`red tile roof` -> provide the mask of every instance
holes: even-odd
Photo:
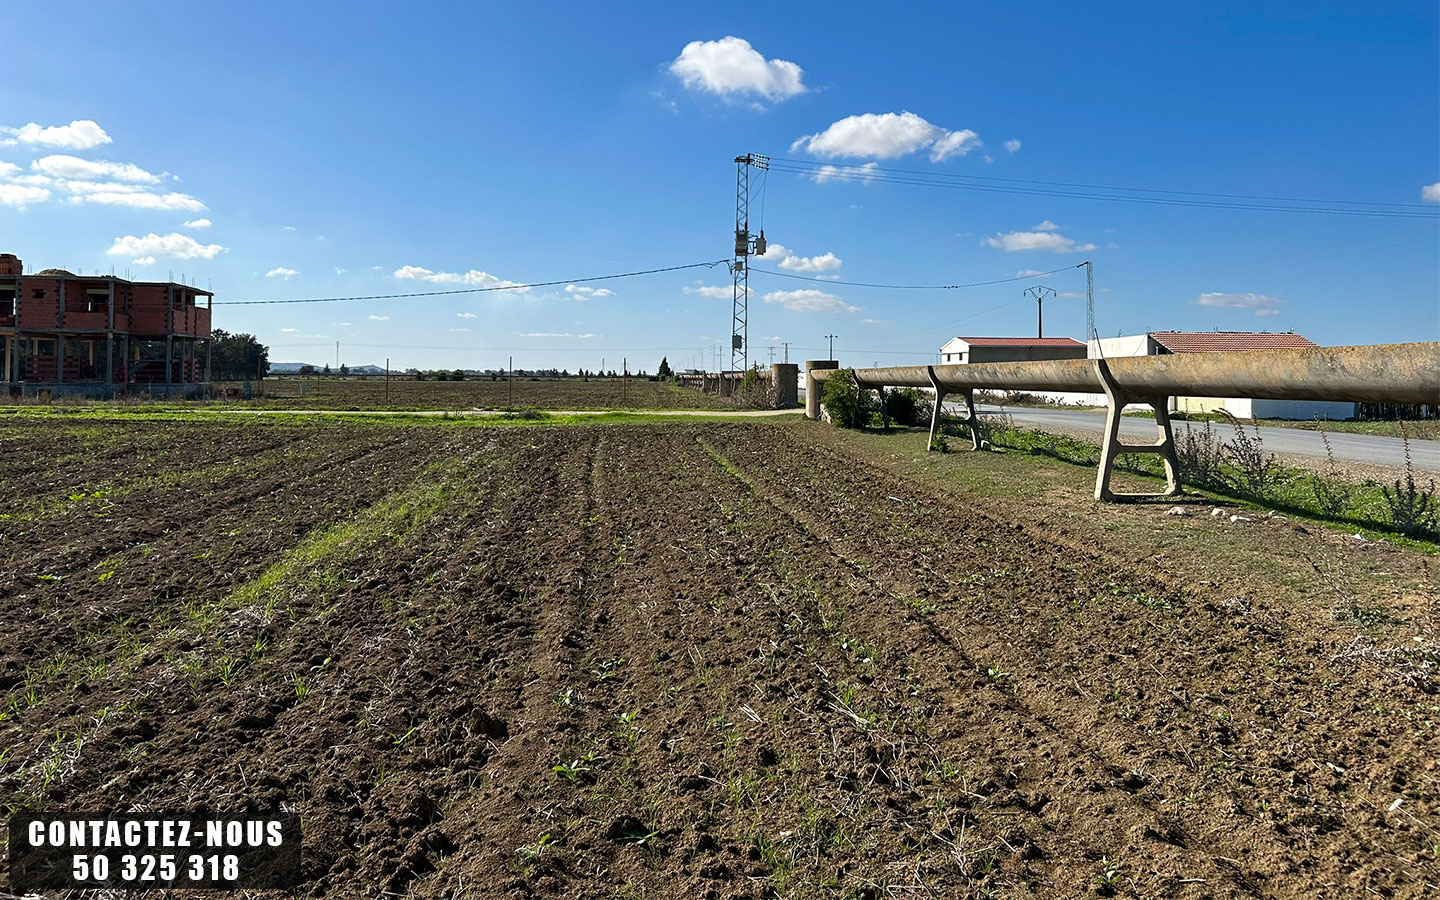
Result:
[[[1173,353],[1186,353],[1224,351],[1262,350],[1311,348],[1318,346],[1301,335],[1290,333],[1246,332],[1152,332],[1149,336],[1162,347]]]
[[[1003,347],[1026,346],[1055,347],[1084,347],[1083,343],[1067,337],[1059,338],[988,337],[959,337],[958,339],[965,342],[973,347]]]

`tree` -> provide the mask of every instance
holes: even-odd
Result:
[[[321,374],[328,376],[332,374],[330,365],[327,362],[324,366]]]
[[[268,347],[262,344],[251,334],[232,334],[216,328],[211,335],[210,361],[211,378],[218,381],[239,381],[261,377],[269,372]]]
[[[298,369],[298,374],[302,376],[312,376],[316,374],[316,370],[314,366],[310,364],[304,364]]]
[[[841,427],[852,428],[862,428],[868,422],[870,409],[868,399],[861,396],[852,369],[839,369],[825,381],[821,397],[821,403],[833,422]]]
[[[657,371],[657,377],[663,380],[671,378],[674,374],[668,363],[668,357],[662,357],[662,360]]]
[[[342,376],[347,376],[349,373],[349,369],[348,364],[341,363],[339,370],[339,374]]]

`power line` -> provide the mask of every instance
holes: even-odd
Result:
[[[818,281],[812,276],[800,275],[761,269],[751,269],[755,272],[780,277],[804,280],[823,285],[836,285],[901,290],[950,290],[989,286],[1042,277],[1075,268],[1074,266],[1065,266],[1051,271],[989,281],[960,284],[926,285],[909,285],[866,283],[827,279]]]
[[[632,277],[704,267],[713,267],[730,261],[720,260],[591,277],[479,287],[453,290],[358,296],[291,299],[226,301],[215,301],[215,305],[264,305],[341,302],[395,299],[523,290],[531,288],[583,283]]]
[[[887,183],[961,190],[1199,208],[1286,212],[1376,217],[1437,219],[1440,213],[1422,204],[1275,197],[1077,184],[1061,182],[1043,182],[862,166],[826,164],[800,160],[776,159],[772,165],[773,170],[826,179]]]
[[[838,166],[807,160],[774,157],[772,162],[830,170],[854,170],[860,174],[872,172],[895,173],[925,177],[1026,185],[1167,194],[1238,200],[1359,205],[1430,209],[1429,205],[1424,203],[1344,200],[1237,194],[1214,192],[1126,187],[1122,186],[1021,179],[916,170],[844,165]]]

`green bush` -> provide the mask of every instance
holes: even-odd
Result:
[[[891,390],[886,395],[885,406],[891,423],[903,427],[909,427],[927,422],[930,417],[933,405],[928,395],[921,389],[910,387]]]
[[[833,422],[841,427],[852,428],[862,428],[869,420],[871,409],[869,398],[860,396],[852,369],[839,369],[825,381],[821,396],[821,404]]]

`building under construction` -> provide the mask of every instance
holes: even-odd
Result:
[[[12,254],[0,254],[0,340],[3,344],[3,375],[11,396],[33,396],[60,393],[106,396],[137,389],[157,393],[199,392],[207,381],[212,293],[174,282],[135,282],[113,276],[82,276],[57,268],[24,275],[21,260]]]

